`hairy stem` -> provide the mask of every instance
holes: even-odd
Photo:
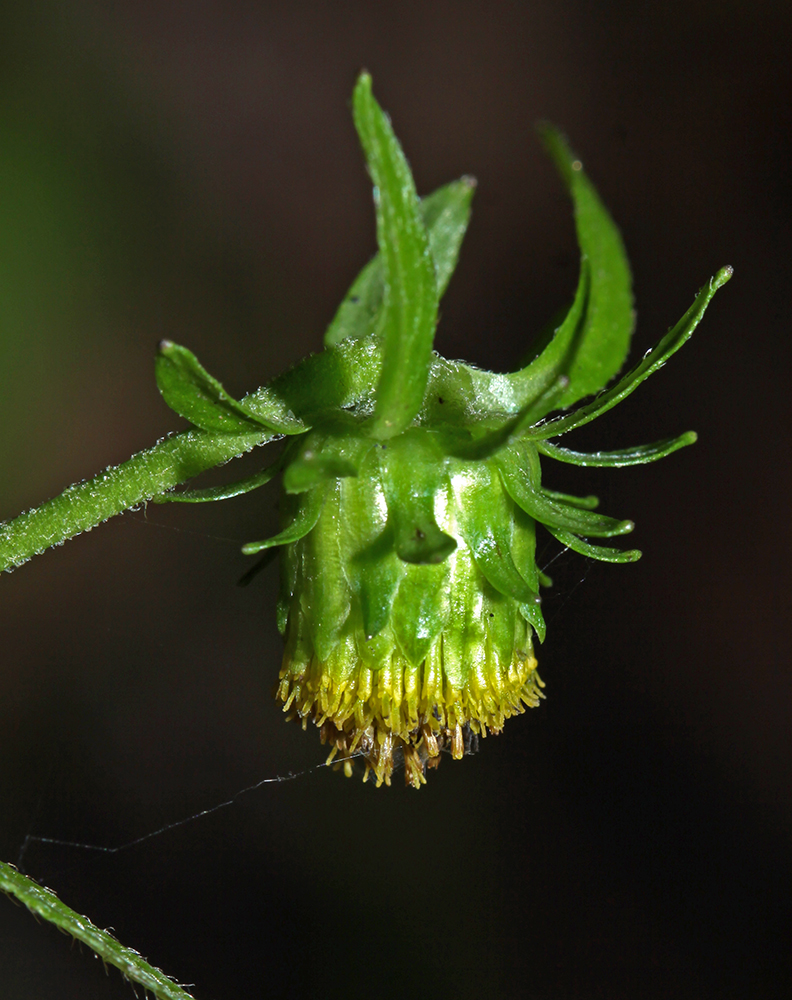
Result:
[[[8,864],[0,861],[0,890],[18,899],[35,915],[49,922],[86,945],[105,962],[118,968],[126,978],[150,991],[160,1000],[195,1000],[192,996],[160,970],[147,963],[138,952],[120,944],[111,934],[96,927],[90,920],[71,909],[63,903],[49,890],[39,885]]]
[[[243,434],[211,433],[199,430],[190,430],[172,436],[87,480],[71,486],[58,496],[0,526],[0,570],[12,570],[47,549],[96,526],[114,515],[163,493],[205,471],[270,441],[274,435],[264,430]]]

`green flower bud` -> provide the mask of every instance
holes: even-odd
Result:
[[[354,455],[356,472],[312,486],[290,497],[295,522],[314,524],[302,538],[284,549],[280,619],[287,645],[277,696],[290,716],[319,726],[322,739],[344,758],[348,773],[352,754],[362,754],[378,785],[390,782],[395,763],[403,762],[408,783],[420,786],[427,766],[436,766],[443,748],[459,759],[477,736],[501,730],[506,719],[539,702],[542,684],[536,671],[532,629],[542,628],[534,558],[535,522],[510,498],[495,462],[458,459],[444,451],[440,433],[420,426],[380,443],[342,431],[321,452],[335,456]],[[285,483],[301,480],[302,470],[316,452],[312,434],[285,473]]]
[[[459,759],[478,737],[501,731],[506,719],[540,703],[541,687],[533,639],[545,640],[538,586],[549,584],[534,562],[537,521],[570,549],[609,562],[633,562],[641,552],[593,545],[589,539],[627,534],[634,523],[595,514],[596,498],[559,494],[542,487],[540,455],[580,465],[626,465],[655,460],[696,440],[692,432],[653,445],[588,455],[561,448],[548,440],[588,422],[626,397],[688,339],[712,296],[732,272],[723,268],[661,343],[611,389],[602,391],[627,356],[633,318],[629,271],[620,236],[577,160],[557,133],[545,128],[545,139],[574,197],[582,256],[579,286],[567,316],[522,371],[498,376],[431,353],[439,294],[449,279],[468,219],[472,185],[466,178],[419,203],[405,158],[364,73],[354,91],[355,120],[375,187],[380,253],[357,278],[326,335],[326,349],[233,409],[234,419],[275,418],[295,436],[283,455],[284,529],[277,537],[245,547],[248,553],[283,545],[279,623],[287,644],[277,694],[289,717],[315,724],[348,775],[359,755],[378,785],[390,783],[394,768],[403,763],[407,783],[419,788],[446,748]],[[217,398],[229,413],[230,403],[213,382],[207,382],[202,397]],[[591,395],[594,400],[576,410],[548,417]]]

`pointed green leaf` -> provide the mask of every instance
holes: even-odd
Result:
[[[613,563],[628,563],[637,561],[643,554],[638,550],[624,550],[591,544],[568,531],[549,525],[545,525],[546,529],[559,541],[568,548],[582,555],[601,561]]]
[[[530,436],[537,441],[561,435],[591,421],[616,405],[629,395],[647,378],[662,366],[690,337],[702,318],[713,296],[732,276],[732,269],[728,266],[721,269],[699,293],[691,307],[673,329],[669,331],[651,351],[647,352],[639,363],[611,389],[602,393],[591,402],[568,414],[549,421],[535,428]]]
[[[327,488],[323,485],[303,495],[295,516],[291,523],[286,528],[276,535],[266,540],[244,544],[242,548],[243,555],[252,555],[270,547],[290,544],[301,539],[315,527],[321,513]]]
[[[437,318],[438,296],[434,265],[410,169],[388,120],[373,97],[370,76],[365,73],[359,77],[353,96],[354,119],[374,185],[377,214],[377,239],[383,265],[384,299],[381,327],[383,342],[383,361],[372,425],[373,435],[386,439],[401,432],[411,423],[421,406],[427,382],[432,345]]]
[[[565,322],[541,353],[519,376],[527,380],[542,374],[547,378],[563,373],[569,377],[569,386],[554,405],[559,408],[566,408],[578,400],[602,389],[621,368],[626,357],[634,324],[634,315],[629,266],[621,237],[608,212],[561,133],[547,124],[539,129],[545,145],[562,176],[573,200],[578,241],[581,252],[581,273],[573,313],[586,284],[585,309],[580,323]]]
[[[173,410],[199,428],[208,431],[236,434],[246,434],[260,427],[283,434],[300,433],[306,429],[277,401],[273,400],[269,412],[260,404],[256,413],[229,395],[220,383],[205,370],[191,351],[170,341],[162,340],[159,345],[155,368],[157,384],[165,401]]]
[[[537,447],[540,452],[548,457],[567,463],[588,467],[622,467],[653,462],[697,441],[696,432],[690,431],[675,438],[670,438],[651,444],[609,452],[582,453],[554,445],[547,441],[537,441]]]
[[[599,537],[611,537],[628,533],[634,529],[633,521],[619,520],[568,504],[552,497],[534,486],[528,471],[514,452],[504,450],[495,459],[506,490],[514,502],[529,515],[542,523],[588,536]]]
[[[442,296],[457,264],[460,247],[469,222],[472,197],[475,189],[475,179],[464,177],[439,189],[420,200],[419,208],[426,228],[435,269],[438,297]],[[364,338],[374,333],[379,322],[384,293],[384,283],[381,259],[378,253],[361,271],[345,296],[325,334],[324,343],[328,347],[348,338]]]
[[[172,502],[193,503],[210,502],[232,498],[259,488],[269,482],[281,468],[282,462],[278,461],[245,479],[229,485],[187,491],[166,493],[153,497],[153,502],[160,504]]]

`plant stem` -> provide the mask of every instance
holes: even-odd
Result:
[[[94,527],[112,516],[161,494],[207,470],[223,463],[273,439],[274,435],[264,430],[243,434],[210,433],[193,429],[168,437],[117,466],[111,467],[88,480],[71,486],[58,496],[0,526],[0,570],[12,570],[47,549]]]
[[[20,900],[34,915],[39,916],[88,946],[103,961],[118,968],[125,977],[152,992],[160,1000],[195,1000],[192,996],[160,970],[150,965],[135,951],[122,945],[109,933],[98,928],[88,919],[66,906],[50,890],[40,886],[8,864],[0,862],[0,890]]]

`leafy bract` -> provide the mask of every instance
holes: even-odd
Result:
[[[542,523],[588,536],[601,537],[611,537],[628,533],[633,530],[633,522],[628,520],[617,520],[580,506],[580,501],[574,504],[568,502],[562,494],[555,494],[535,488],[525,470],[518,455],[509,450],[498,455],[495,460],[507,491],[511,498],[523,511]]]
[[[231,484],[194,490],[188,490],[179,492],[173,491],[152,498],[154,503],[164,503],[173,502],[192,503],[211,502],[232,498],[252,491],[259,488],[269,482],[280,470],[283,463],[279,460],[256,473],[244,479]]]
[[[358,79],[353,96],[353,116],[375,188],[378,244],[383,267],[384,289],[383,309],[378,330],[383,338],[383,365],[377,389],[371,432],[379,438],[390,438],[407,428],[421,407],[426,387],[438,308],[438,295],[434,264],[410,169],[389,122],[373,96],[370,76],[364,72]]]
[[[540,130],[546,147],[568,187],[574,206],[577,235],[581,253],[581,270],[577,293],[570,314],[538,357],[513,377],[517,381],[533,382],[537,379],[552,381],[563,373],[570,382],[563,394],[553,402],[554,408],[565,408],[603,388],[621,368],[626,357],[634,324],[634,315],[630,272],[624,247],[618,230],[594,188],[560,132],[545,124]]]
[[[568,548],[582,555],[601,561],[615,563],[627,563],[637,561],[641,556],[640,550],[625,550],[602,546],[589,543],[577,535],[565,530],[550,525],[546,525],[547,530],[559,541]]]
[[[548,457],[567,463],[587,467],[622,467],[653,462],[697,441],[696,432],[688,431],[677,437],[666,439],[650,444],[608,452],[582,453],[555,445],[547,441],[537,441],[537,447],[540,452]]]
[[[268,405],[260,405],[255,412],[233,398],[223,387],[220,382],[209,374],[190,350],[164,339],[159,345],[155,366],[156,379],[160,391],[168,406],[195,426],[205,431],[235,434],[247,434],[260,428],[283,434],[301,433],[307,428],[291,414],[277,398],[269,397]]]
[[[262,541],[247,543],[241,548],[244,555],[252,555],[272,547],[290,544],[302,538],[315,527],[321,513],[327,487],[323,484],[307,493],[307,500],[300,506],[296,515],[290,524],[278,534]]]
[[[661,339],[654,349],[646,353],[639,363],[611,389],[602,393],[592,401],[569,414],[560,416],[531,430],[530,436],[537,441],[560,435],[588,423],[619,403],[635,390],[638,385],[661,367],[690,337],[703,316],[713,296],[732,277],[732,267],[727,266],[722,268],[698,294],[693,304],[678,323]]]
[[[464,177],[440,188],[420,200],[419,208],[427,234],[435,269],[438,297],[443,295],[457,263],[460,246],[468,225],[475,182],[473,178]],[[345,296],[325,334],[324,346],[331,346],[349,338],[360,339],[373,334],[377,329],[384,296],[384,281],[382,260],[379,252],[361,271]]]

